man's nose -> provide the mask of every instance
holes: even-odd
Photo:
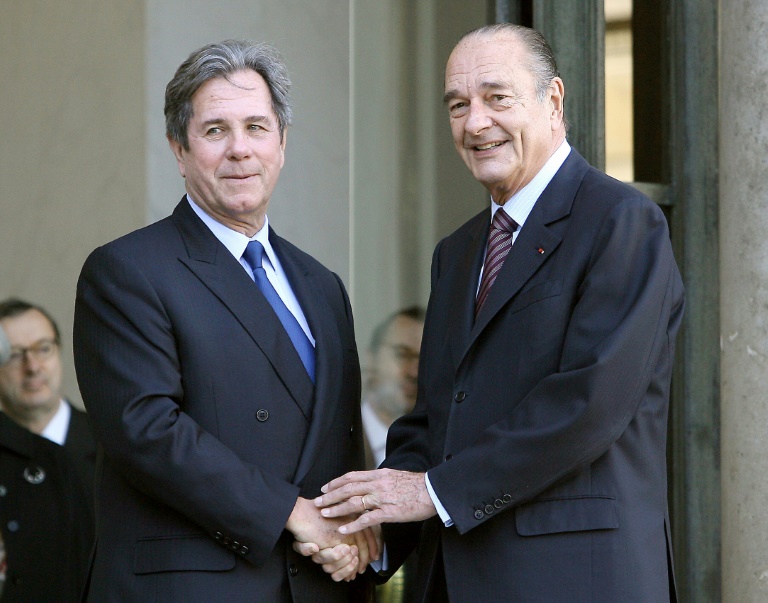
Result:
[[[22,358],[22,365],[25,371],[32,373],[37,372],[42,364],[40,359],[37,356],[37,355],[30,350],[24,350]]]
[[[419,359],[418,355],[417,355],[405,362],[405,370],[407,375],[411,378],[416,379],[418,376],[418,371]]]
[[[493,121],[490,115],[488,108],[482,103],[475,102],[475,103],[470,104],[467,119],[465,123],[465,130],[468,135],[475,136],[493,125]]]
[[[251,153],[250,137],[244,132],[234,130],[229,137],[229,156],[234,159],[241,159],[249,157]]]

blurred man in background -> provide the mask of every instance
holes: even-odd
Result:
[[[4,580],[2,601],[53,601],[62,602],[77,601],[82,587],[93,537],[93,485],[95,462],[95,445],[85,413],[75,408],[61,394],[62,369],[60,332],[53,318],[42,307],[17,299],[0,301],[0,329],[4,343],[0,360],[0,480],[0,528],[4,545],[2,568]]]
[[[377,326],[372,335],[369,350],[366,382],[363,400],[362,413],[366,439],[366,468],[375,469],[384,460],[387,430],[394,420],[411,411],[415,405],[417,390],[418,364],[425,313],[424,308],[412,306],[393,313]]]

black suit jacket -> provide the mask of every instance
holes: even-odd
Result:
[[[5,546],[8,564],[2,599],[2,603],[73,603],[78,601],[85,580],[88,558],[93,540],[93,516],[92,493],[94,445],[83,413],[74,409],[66,442],[74,441],[76,431],[81,439],[78,445],[83,454],[72,455],[62,447],[22,427],[0,412],[0,529]]]
[[[93,513],[93,488],[96,460],[96,447],[89,419],[86,413],[74,407],[70,403],[71,411],[71,416],[66,438],[63,446],[79,475],[87,494],[87,502],[92,517]]]
[[[313,497],[332,478],[363,465],[360,417],[360,375],[349,299],[339,278],[306,254],[270,231],[270,239],[316,338],[316,385],[312,384],[292,344],[271,307],[240,265],[182,199],[172,216],[97,249],[86,261],[78,285],[74,333],[76,369],[83,397],[104,454],[97,479],[97,545],[91,573],[88,601],[122,601],[343,601],[350,595],[347,583],[336,584],[310,561],[293,552],[284,526],[298,496]]]
[[[665,450],[669,393],[675,337],[683,311],[683,287],[672,253],[666,221],[660,209],[636,190],[596,171],[573,150],[535,205],[516,240],[479,315],[474,321],[474,301],[490,219],[486,209],[444,240],[436,247],[432,268],[432,287],[421,352],[418,401],[414,412],[390,428],[386,466],[428,472],[431,483],[455,524],[446,529],[436,517],[423,525],[419,552],[421,585],[424,590],[440,546],[451,600],[464,601],[662,602],[670,599],[668,559],[671,555],[668,519]],[[395,564],[417,537],[417,526],[387,526],[387,544]]]

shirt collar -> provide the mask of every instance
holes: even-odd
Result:
[[[253,240],[258,240],[264,248],[266,256],[270,263],[273,267],[277,265],[274,251],[269,240],[269,230],[268,217],[265,215],[264,223],[262,227],[253,237],[249,238],[216,220],[207,213],[187,194],[187,198],[192,209],[217,238],[239,262],[249,242]]]
[[[570,152],[571,148],[565,139],[541,169],[528,184],[513,195],[501,206],[492,200],[491,211],[491,219],[499,208],[503,207],[506,212],[521,228],[541,194],[551,181],[564,162]]]
[[[45,438],[60,445],[64,445],[66,439],[71,416],[71,409],[67,401],[62,399],[60,402],[58,410],[43,430],[40,435]]]
[[[377,466],[382,462],[385,456],[388,428],[379,418],[369,401],[364,401],[361,407],[361,412],[362,420],[366,436]]]

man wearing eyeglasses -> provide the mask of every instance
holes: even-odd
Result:
[[[412,410],[416,401],[418,369],[418,361],[424,324],[425,310],[418,306],[412,306],[397,311],[390,315],[374,329],[369,346],[366,380],[362,408],[362,417],[366,440],[366,468],[375,469],[384,460],[387,430],[396,419]]]
[[[20,299],[8,299],[0,302],[0,325],[5,332],[11,347],[11,353],[7,362],[0,367],[0,404],[4,412],[17,423],[31,431],[69,449],[77,460],[92,476],[95,464],[95,447],[85,413],[71,406],[61,394],[62,371],[59,329],[52,317],[42,308]]]
[[[10,352],[0,367],[0,491],[0,528],[5,549],[2,567],[6,567],[2,601],[77,601],[83,584],[88,555],[93,539],[93,483],[95,467],[95,445],[85,413],[71,406],[61,394],[62,369],[60,333],[55,321],[43,308],[22,300],[12,298],[0,301],[0,326],[8,341]]]
[[[364,395],[361,409],[364,434],[366,469],[376,469],[385,458],[387,431],[397,418],[412,411],[416,402],[418,381],[418,365],[425,315],[425,308],[416,305],[400,309],[386,317],[373,331],[369,344]],[[413,553],[387,583],[376,587],[376,600],[380,603],[397,603],[412,600],[417,559]]]

